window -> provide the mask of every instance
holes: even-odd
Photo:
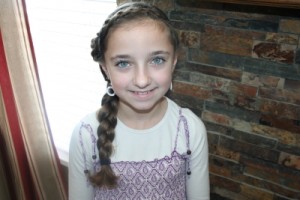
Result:
[[[65,165],[68,161],[68,150],[70,137],[74,127],[84,115],[100,107],[102,97],[106,89],[106,84],[103,78],[97,63],[95,63],[90,55],[91,50],[90,45],[91,39],[96,36],[108,14],[112,12],[116,6],[116,0],[26,0],[27,11],[38,68],[45,105],[52,133],[60,158]]]

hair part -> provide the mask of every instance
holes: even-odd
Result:
[[[171,23],[165,13],[155,6],[139,2],[132,2],[130,3],[126,3],[118,7],[115,11],[111,13],[105,21],[100,31],[94,39],[92,39],[91,46],[92,50],[91,54],[94,60],[99,63],[102,74],[108,85],[110,85],[110,81],[101,65],[105,62],[105,53],[106,51],[110,33],[119,27],[131,22],[137,22],[150,19],[156,21],[158,25],[167,28],[170,34],[170,41],[174,48],[175,53],[177,51],[179,44],[178,36],[176,30],[172,27]],[[113,152],[113,142],[115,135],[115,128],[117,124],[117,120],[118,104],[119,100],[117,96],[110,96],[105,94],[102,100],[102,106],[97,114],[97,118],[99,122],[99,126],[97,130],[98,139],[97,142],[97,147],[99,151],[99,157],[101,166],[100,171],[90,177],[90,181],[96,186],[103,187],[113,188],[117,186],[118,177],[114,173],[110,165],[110,158]]]

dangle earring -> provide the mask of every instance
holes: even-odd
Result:
[[[111,85],[108,85],[106,91],[106,93],[110,96],[115,96],[115,93]]]
[[[170,85],[170,90],[172,90],[172,81]]]

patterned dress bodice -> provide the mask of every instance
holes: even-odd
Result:
[[[186,200],[185,184],[186,170],[185,157],[174,151],[171,156],[149,162],[145,161],[139,162],[119,162],[111,164],[112,167],[115,173],[119,176],[118,187],[114,189],[97,188],[95,194],[95,200],[143,200],[147,199],[152,200],[160,200],[164,199],[177,200]]]
[[[186,119],[179,110],[179,120],[177,126],[177,131],[174,148],[171,154],[159,159],[156,159],[152,161],[141,161],[137,162],[131,161],[126,161],[112,162],[111,165],[112,169],[119,178],[117,187],[113,189],[95,187],[95,200],[157,200],[155,199],[164,200],[186,200],[186,183],[187,171],[189,171],[189,157],[188,153],[181,154],[177,152],[177,142],[178,134],[182,134],[179,127],[183,124],[186,141],[187,153],[189,149],[189,132]],[[99,171],[100,167],[99,162],[94,162],[95,171]],[[91,137],[93,141],[96,142],[95,137]],[[86,161],[85,154],[84,156]]]

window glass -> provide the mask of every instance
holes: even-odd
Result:
[[[107,15],[115,9],[116,5],[116,0],[26,0],[26,4],[30,27],[42,90],[44,98],[46,110],[55,144],[58,150],[60,158],[67,162],[67,155],[71,133],[76,123],[86,114],[100,107],[101,99],[106,89],[106,84],[104,81],[97,63],[93,61],[91,54],[90,41],[100,29]]]

